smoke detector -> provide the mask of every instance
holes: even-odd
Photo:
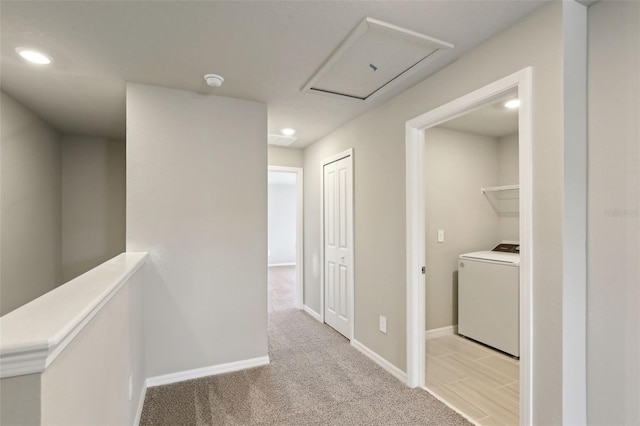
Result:
[[[221,76],[216,74],[205,74],[204,79],[209,86],[216,87],[216,88],[221,86],[225,79]]]

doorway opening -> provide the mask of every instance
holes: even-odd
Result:
[[[519,243],[519,269],[517,273],[519,295],[518,302],[519,336],[518,348],[519,356],[518,387],[519,424],[531,424],[532,392],[532,329],[531,306],[532,302],[531,273],[532,256],[531,235],[532,172],[531,157],[531,69],[527,68],[413,119],[406,123],[407,219],[407,384],[411,387],[422,387],[427,389],[426,341],[427,317],[433,317],[433,312],[427,313],[425,274],[430,272],[431,253],[427,252],[426,238],[446,241],[446,230],[439,229],[433,218],[426,217],[425,159],[426,131],[444,123],[495,103],[513,93],[520,101],[517,130],[519,198],[516,202],[519,213],[518,233]],[[431,391],[458,411],[472,418],[471,413],[465,413],[437,392]],[[436,227],[436,235],[426,234],[427,223]],[[477,190],[480,195],[482,182],[477,182]],[[454,259],[456,268],[460,269],[458,259]],[[491,247],[479,248],[491,251]],[[436,326],[432,334],[440,327]],[[456,342],[449,342],[453,347]]]
[[[425,130],[425,241],[426,259],[425,290],[426,388],[448,402],[476,422],[485,423],[495,421],[507,424],[519,424],[519,239],[518,108],[510,103],[518,98],[515,90],[495,102],[461,116]]]
[[[301,168],[269,166],[268,171],[268,307],[268,313],[290,309],[301,309],[303,304],[303,248],[302,237],[303,199],[302,195],[303,177]]]

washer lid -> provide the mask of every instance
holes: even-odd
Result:
[[[460,256],[461,259],[474,260],[486,261],[503,263],[510,264],[515,266],[519,265],[519,253],[507,253],[491,251],[477,251],[479,252],[474,252],[462,254]]]

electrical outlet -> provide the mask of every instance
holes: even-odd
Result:
[[[437,242],[439,243],[443,243],[444,241],[444,231],[443,229],[439,229],[437,232]]]
[[[379,316],[379,329],[381,332],[386,334],[387,330],[387,320],[385,316]]]

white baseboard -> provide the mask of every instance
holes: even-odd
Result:
[[[146,396],[147,385],[146,381],[145,381],[142,386],[140,397],[138,403],[138,407],[136,413],[136,415],[134,421],[133,426],[139,426],[143,409],[145,396]]]
[[[294,262],[292,263],[280,263],[268,264],[268,267],[272,267],[289,266],[296,266],[296,263]]]
[[[214,375],[242,370],[252,368],[269,364],[270,361],[268,356],[261,357],[233,362],[206,367],[173,373],[152,377],[146,379],[146,387],[151,387],[179,382]]]
[[[429,339],[439,337],[456,334],[458,326],[453,324],[452,326],[448,326],[440,328],[427,330],[425,332],[425,339]]]
[[[376,363],[399,380],[406,384],[407,381],[407,374],[381,356],[370,349],[358,341],[354,339],[351,340],[351,345]]]
[[[323,322],[322,317],[321,315],[306,305],[303,305],[303,310],[313,318],[320,322]]]

